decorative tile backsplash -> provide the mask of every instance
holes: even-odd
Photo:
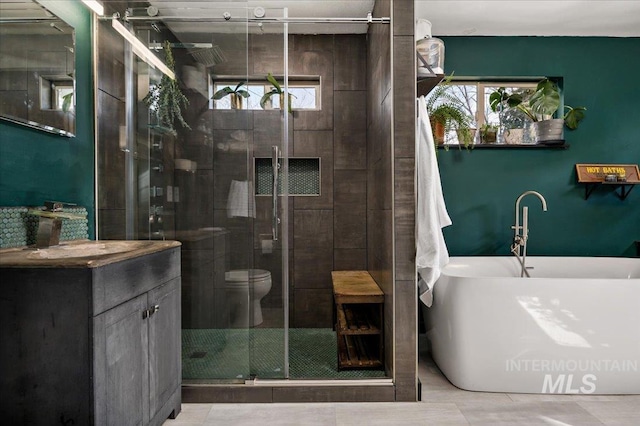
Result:
[[[0,248],[20,247],[35,244],[39,219],[39,217],[28,213],[29,207],[0,207]],[[88,238],[88,227],[87,210],[83,207],[65,207],[62,211],[83,217],[83,219],[62,219],[62,227],[60,235],[60,241],[65,241]]]
[[[289,158],[289,195],[320,195],[320,158]],[[272,162],[271,158],[255,158],[255,169],[256,195],[272,195],[272,181],[273,177]],[[278,192],[281,193],[281,175],[279,175]]]

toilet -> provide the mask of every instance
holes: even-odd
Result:
[[[225,282],[229,323],[231,328],[246,328],[260,325],[263,321],[261,305],[261,300],[268,294],[271,289],[272,283],[271,274],[268,270],[252,269],[247,270],[233,270],[225,273]]]

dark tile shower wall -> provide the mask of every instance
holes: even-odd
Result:
[[[321,196],[289,197],[289,205],[290,315],[292,327],[332,327],[332,296],[331,271],[335,269],[366,269],[366,52],[366,37],[362,35],[301,36],[295,35],[289,37],[289,74],[320,75],[322,84],[322,109],[318,111],[297,111],[290,115],[289,140],[289,156],[304,157],[319,157],[321,161]],[[263,301],[263,308],[282,310],[281,244],[277,241],[271,254],[261,251],[261,240],[271,234],[271,197],[261,196],[255,197],[257,218],[228,218],[226,210],[230,181],[252,179],[254,157],[271,157],[271,145],[280,144],[282,123],[279,111],[211,111],[203,105],[196,107],[191,105],[188,113],[198,128],[180,140],[176,155],[198,162],[197,172],[183,175],[176,171],[176,184],[182,188],[183,199],[176,209],[177,232],[204,227],[223,227],[229,230],[226,269],[260,268],[271,271],[274,285]],[[210,73],[222,75],[265,75],[269,72],[281,75],[284,61],[281,35],[249,35],[249,63],[244,55],[226,55],[229,60],[210,69]],[[226,52],[246,48],[246,40],[233,35],[216,34],[216,43]],[[192,102],[198,97],[189,95]]]
[[[331,327],[333,306],[331,271],[341,269],[366,269],[366,101],[366,37],[362,35],[334,35],[308,36],[296,35],[291,38],[289,59],[290,74],[320,75],[322,86],[322,111],[296,112],[293,118],[294,137],[293,142],[293,156],[321,157],[321,197],[296,197],[293,201],[293,307],[292,327]]]
[[[111,21],[99,21],[97,32],[98,36],[97,75],[97,153],[98,166],[97,170],[98,188],[98,225],[97,234],[99,239],[126,239],[125,193],[124,179],[125,173],[125,153],[119,148],[119,127],[125,125],[125,86],[124,41],[122,37],[111,29]],[[107,13],[114,13],[113,5],[107,4],[105,8]]]

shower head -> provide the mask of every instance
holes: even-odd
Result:
[[[209,67],[223,63],[227,61],[226,57],[222,51],[219,46],[215,45],[209,48],[197,49],[188,50],[188,53],[191,54],[196,61],[208,67]]]
[[[208,43],[179,42],[179,43],[170,43],[171,48],[182,48],[187,49],[188,53],[198,62],[204,66],[209,67],[227,62],[227,59],[219,46]],[[154,50],[162,50],[164,46],[160,43],[154,42],[149,44],[149,49]]]

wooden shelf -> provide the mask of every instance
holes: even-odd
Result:
[[[338,344],[338,359],[339,369],[379,369],[383,367],[382,359],[380,357],[377,342],[369,336],[356,336],[344,335],[339,337]]]
[[[348,335],[354,335],[377,334],[381,333],[381,328],[377,325],[378,317],[377,319],[378,312],[373,308],[377,305],[365,305],[339,305],[337,308],[337,329],[341,334]]]
[[[640,184],[640,170],[637,164],[576,164],[576,174],[578,183],[585,185],[585,200],[588,199],[595,189],[599,187],[612,187],[621,200],[625,200],[635,185]],[[609,176],[614,179],[608,181]],[[620,192],[616,191],[618,188]]]
[[[424,96],[428,95],[444,78],[444,74],[435,74],[437,75],[426,77],[418,77],[417,82],[417,97]]]
[[[338,360],[338,369],[384,369],[383,357],[384,353],[383,324],[383,312],[384,294],[367,271],[333,271],[332,276],[335,307],[335,323],[337,340]]]
[[[498,149],[496,150],[505,149],[531,149],[536,150],[545,149],[550,150],[565,150],[569,148],[570,144],[554,145],[530,144],[475,144],[471,145],[467,148],[471,150],[480,149]],[[463,146],[465,145],[453,144],[447,144],[443,145],[438,145],[437,148],[440,149],[468,149]]]

